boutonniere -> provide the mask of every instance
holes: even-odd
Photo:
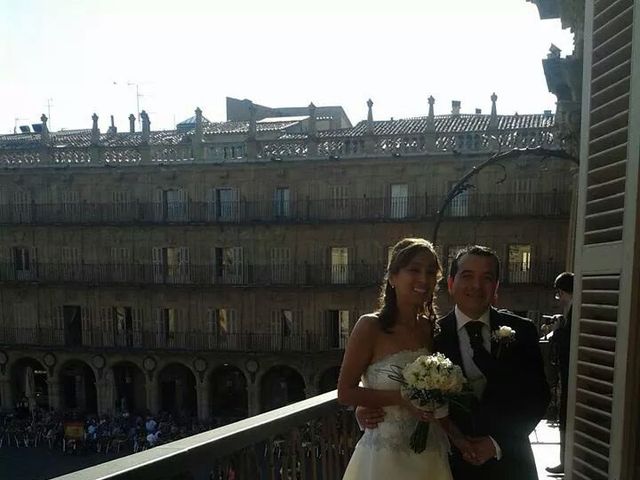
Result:
[[[516,333],[514,329],[508,326],[501,326],[492,332],[491,337],[494,342],[498,344],[498,348],[497,356],[499,359],[502,349],[510,344],[515,341]]]

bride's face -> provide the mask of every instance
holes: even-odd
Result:
[[[437,261],[431,253],[427,251],[421,251],[414,256],[407,265],[403,267],[396,273],[392,275],[389,280],[395,291],[398,305],[408,305],[420,307],[426,303],[432,296],[439,274]]]

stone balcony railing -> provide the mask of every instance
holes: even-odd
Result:
[[[225,426],[59,477],[56,480],[76,480],[94,478],[117,480],[207,480],[212,478],[237,479],[306,479],[339,480],[342,476],[360,434],[353,413],[340,407],[333,391]]]
[[[268,199],[210,202],[187,201],[159,203],[155,202],[57,203],[48,204],[36,203],[0,205],[0,224],[11,225],[87,225],[168,224],[186,224],[209,225],[278,223],[283,224],[329,222],[380,221],[400,222],[428,220],[434,219],[442,202],[442,196],[425,195],[396,198],[380,197],[370,197],[330,199],[302,199],[278,202]],[[453,217],[479,217],[568,216],[570,209],[570,195],[566,192],[515,194],[489,194],[469,193],[454,200],[446,214]]]
[[[335,351],[344,348],[344,339],[310,332],[296,335],[244,332],[246,333],[217,334],[194,330],[186,331],[128,330],[120,331],[104,329],[68,329],[48,327],[36,327],[32,328],[22,327],[0,326],[0,345],[19,347],[78,348],[137,351],[158,350],[180,351],[253,352],[267,353],[286,352],[322,352]]]

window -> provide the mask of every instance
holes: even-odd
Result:
[[[66,281],[74,281],[82,279],[82,273],[81,266],[82,262],[79,247],[74,247],[66,246],[61,248],[61,254],[60,256],[62,265],[61,266],[62,279]]]
[[[332,247],[330,252],[331,260],[331,284],[344,284],[348,283],[349,266],[348,263],[348,248],[344,247]]]
[[[214,265],[214,277],[213,281],[217,283],[236,284],[242,284],[244,279],[243,256],[243,251],[241,247],[218,247],[213,249]]]
[[[521,215],[526,214],[534,214],[533,207],[534,200],[532,192],[532,179],[528,178],[520,178],[514,180],[514,202],[513,204],[514,212],[512,213]]]
[[[270,329],[271,337],[271,345],[273,350],[302,350],[302,342],[301,321],[299,313],[288,309],[278,309],[272,311],[271,325]]]
[[[291,282],[292,272],[291,266],[290,249],[287,247],[277,247],[271,249],[271,282],[278,284],[287,284]]]
[[[166,190],[163,195],[164,205],[164,213],[165,211],[164,219],[170,222],[184,221],[188,221],[188,201],[186,192],[182,189],[175,189],[173,190]]]
[[[237,310],[228,308],[209,309],[209,325],[208,329],[209,335],[209,348],[216,349],[236,349],[241,345],[237,317]]]
[[[349,214],[348,207],[349,204],[348,199],[348,186],[344,185],[334,185],[330,187],[331,189],[331,197],[330,202],[331,218],[348,218]]]
[[[237,220],[239,208],[239,203],[237,200],[237,190],[229,187],[223,187],[219,188],[213,188],[210,193],[209,212],[209,218],[213,221],[224,221],[229,222]]]
[[[81,306],[75,305],[63,305],[63,312],[64,338],[66,346],[78,346],[82,345],[84,335]]]
[[[12,252],[12,257],[16,278],[22,280],[27,280],[35,278],[36,273],[35,270],[35,249],[28,247],[13,247]]]
[[[518,244],[520,245],[509,245],[508,258],[508,279],[510,283],[529,283],[531,280],[531,245]]]
[[[276,188],[274,195],[274,216],[279,218],[286,217],[290,217],[290,190],[286,186],[281,188]]]
[[[391,184],[390,211],[390,217],[396,219],[406,218],[408,214],[408,184]]]
[[[446,263],[443,267],[446,276],[448,276],[451,266],[458,252],[468,245],[458,244],[460,245],[453,244],[455,245],[449,245],[447,249],[447,256]]]
[[[448,212],[450,216],[459,217],[469,216],[469,190],[467,189],[454,198],[449,205]],[[457,182],[453,181],[448,183],[448,189],[447,193],[452,189]]]
[[[328,310],[327,313],[327,327],[326,325],[328,343],[330,348],[344,349],[350,332],[350,327],[349,310]]]
[[[15,338],[18,343],[23,344],[33,345],[38,343],[37,320],[37,314],[35,304],[31,303],[17,303],[13,305],[13,322],[15,329]]]
[[[31,221],[32,204],[32,200],[31,193],[24,190],[20,190],[13,193],[13,212],[15,221],[20,222],[27,222]]]
[[[180,346],[178,340],[179,326],[179,317],[181,312],[174,308],[158,308],[156,311],[156,347],[175,347]]]
[[[132,271],[132,258],[131,249],[127,247],[112,247],[110,253],[112,274],[110,280],[113,281],[122,281],[133,280]]]
[[[188,247],[153,247],[154,282],[159,283],[189,283],[189,270],[190,256]]]
[[[63,190],[61,197],[62,203],[62,208],[63,218],[66,220],[76,220],[80,219],[80,215],[84,212],[80,202],[80,195],[78,191]]]
[[[31,263],[30,254],[30,249],[26,247],[14,247],[13,250],[14,265],[16,272],[26,272],[30,271],[32,267]]]
[[[130,191],[112,191],[112,214],[109,220],[114,221],[120,221],[131,220],[135,218],[131,202],[131,195]]]

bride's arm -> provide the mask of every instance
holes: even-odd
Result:
[[[405,405],[399,390],[379,390],[366,388],[359,386],[361,376],[370,364],[373,357],[375,343],[380,331],[376,318],[372,316],[363,316],[357,322],[350,336],[346,346],[337,386],[338,400],[341,404],[355,406],[374,407],[372,408],[394,405]]]

